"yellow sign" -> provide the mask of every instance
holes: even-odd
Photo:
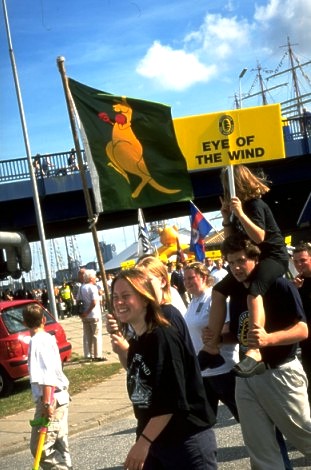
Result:
[[[130,260],[128,260],[120,263],[120,266],[122,270],[130,269],[134,267],[136,263],[134,259]]]
[[[244,164],[275,159],[285,158],[285,152],[280,104],[262,106],[208,114],[174,119],[174,125],[178,143],[186,159],[189,171],[220,167],[235,164]]]
[[[222,257],[221,251],[219,250],[210,250],[205,252],[205,258],[209,258],[214,259],[212,260],[218,259]]]

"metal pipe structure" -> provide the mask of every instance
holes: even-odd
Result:
[[[6,252],[6,274],[11,275],[17,273],[18,269],[22,271],[28,272],[31,270],[32,262],[31,250],[28,242],[26,238],[23,234],[16,232],[0,232],[0,248]],[[18,278],[21,276],[19,274]]]

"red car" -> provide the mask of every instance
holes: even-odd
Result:
[[[22,378],[28,375],[28,367],[27,363],[28,357],[28,349],[30,338],[29,330],[24,326],[22,312],[24,307],[30,303],[39,303],[35,300],[27,300],[0,301],[0,396],[8,395],[12,391],[15,380]],[[57,322],[50,312],[44,309],[44,313],[46,318],[45,330],[52,335],[55,335],[61,358],[63,363],[69,360],[71,356],[71,345],[67,340],[63,327]]]

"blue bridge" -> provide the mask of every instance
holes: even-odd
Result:
[[[286,159],[269,161],[259,164],[273,184],[271,191],[264,197],[272,209],[284,235],[292,235],[295,243],[300,240],[310,240],[311,211],[307,207],[302,218],[300,217],[311,190],[311,158],[310,154],[311,138],[311,130],[300,117],[286,121],[284,132]],[[41,155],[41,169],[37,169],[37,182],[44,225],[47,238],[52,238],[89,232],[87,214],[81,179],[79,171],[67,165],[70,152]],[[32,188],[27,158],[0,161],[0,208],[1,214],[0,231],[22,231],[30,241],[37,241],[39,237],[34,208]],[[204,212],[219,210],[219,196],[222,192],[219,176],[219,169],[208,169],[208,170],[190,173],[195,197],[193,202]],[[144,214],[147,221],[167,219],[190,214],[188,202],[180,202],[144,209]],[[119,212],[99,214],[97,229],[100,230],[130,225],[137,223],[137,210],[128,210]],[[91,180],[85,163],[88,186],[92,202],[94,202]],[[255,168],[257,163],[250,163]]]

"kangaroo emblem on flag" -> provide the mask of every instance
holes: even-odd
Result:
[[[128,173],[136,175],[140,177],[141,181],[133,192],[131,197],[137,198],[145,186],[149,184],[155,189],[162,193],[171,194],[177,193],[181,189],[169,189],[159,184],[153,179],[148,170],[143,157],[143,148],[140,141],[137,138],[131,126],[132,113],[132,109],[123,96],[122,101],[113,105],[113,110],[117,113],[114,123],[110,118],[106,112],[101,112],[97,115],[101,120],[110,124],[113,126],[112,139],[106,146],[106,152],[110,162],[107,164],[110,166],[124,177],[130,185]]]

